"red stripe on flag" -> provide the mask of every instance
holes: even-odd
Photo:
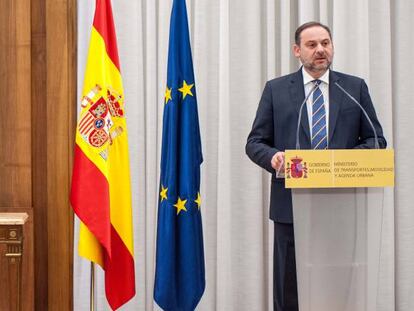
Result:
[[[111,257],[111,233],[109,191],[109,186],[107,180],[100,170],[96,166],[82,151],[77,144],[75,144],[74,159],[74,164],[70,200],[76,214],[94,235]]]
[[[111,226],[112,255],[110,259],[106,254],[104,258],[105,268],[105,287],[107,299],[113,310],[115,310],[131,299],[135,294],[134,259],[115,229]]]
[[[96,0],[96,7],[94,19],[93,24],[94,28],[100,33],[104,40],[106,47],[106,51],[108,55],[114,64],[118,69],[120,71],[119,57],[118,56],[117,45],[113,19],[111,4],[110,0]]]

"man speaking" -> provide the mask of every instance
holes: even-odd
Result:
[[[277,178],[277,172],[284,170],[284,150],[297,148],[297,126],[300,121],[298,144],[303,149],[341,149],[386,147],[386,142],[365,82],[359,78],[330,70],[334,52],[331,32],[328,27],[317,22],[310,22],[302,25],[295,32],[294,56],[300,60],[303,66],[297,72],[268,81],[265,86],[251,131],[247,139],[246,152],[251,160],[272,174],[270,206],[270,217],[274,222],[274,273],[273,277],[274,287],[274,310],[281,311],[298,310],[292,206],[291,190],[285,188],[284,178]],[[301,107],[303,117],[298,120]]]

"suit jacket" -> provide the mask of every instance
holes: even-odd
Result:
[[[285,223],[293,223],[291,189],[285,189],[284,179],[276,179],[274,170],[271,166],[271,160],[276,152],[288,149],[295,149],[296,139],[296,130],[300,107],[305,98],[302,69],[294,73],[271,80],[266,83],[252,128],[247,140],[246,152],[251,160],[272,174],[270,208],[270,218],[275,221]],[[338,83],[354,97],[364,108],[372,121],[378,136],[380,148],[386,148],[386,143],[382,129],[375,112],[366,83],[360,78],[337,72],[331,70],[329,76],[329,131],[328,135],[329,149],[374,148],[374,134],[370,125],[363,114],[362,110],[337,87],[334,82]],[[302,112],[300,132],[300,143],[301,149],[311,149],[309,124],[306,106]]]

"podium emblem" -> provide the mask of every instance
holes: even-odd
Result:
[[[307,167],[306,162],[303,162],[303,165],[302,163],[303,159],[299,157],[295,156],[297,157],[291,158],[289,162],[287,162],[286,173],[286,178],[307,178]]]

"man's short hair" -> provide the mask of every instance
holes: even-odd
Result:
[[[300,39],[301,34],[305,29],[317,26],[317,27],[321,27],[325,29],[328,33],[331,40],[332,40],[332,37],[331,32],[329,27],[325,25],[318,22],[312,21],[303,24],[296,29],[295,34],[295,43],[300,46],[300,42],[301,38]]]

